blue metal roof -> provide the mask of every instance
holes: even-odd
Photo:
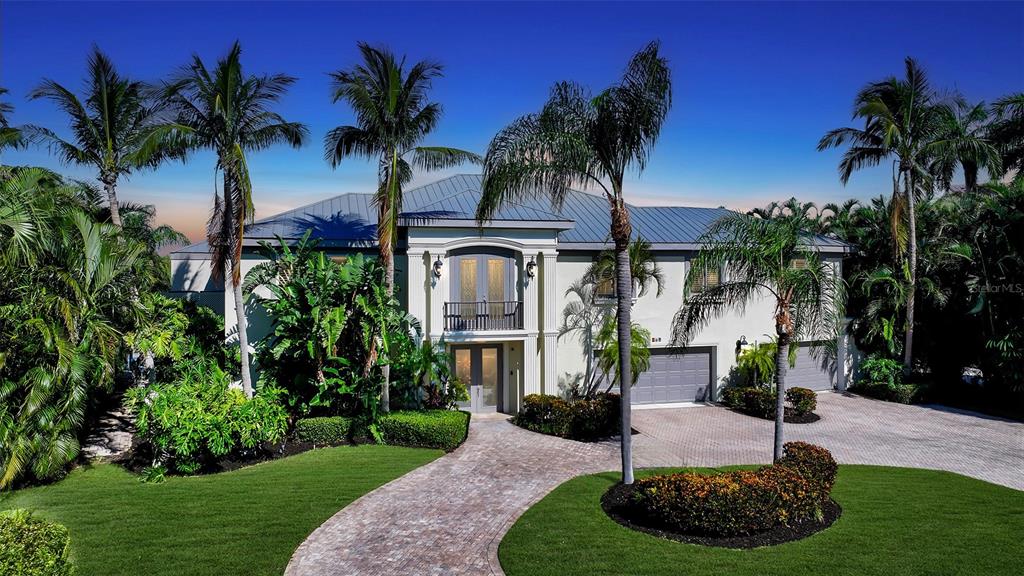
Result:
[[[247,245],[274,238],[299,239],[307,230],[325,246],[374,246],[377,216],[372,194],[348,193],[307,205],[256,222],[246,228]],[[506,203],[491,221],[499,226],[502,222],[558,230],[559,244],[565,248],[596,249],[609,245],[610,215],[608,204],[603,196],[571,189],[560,209],[555,209],[546,195],[523,198],[516,202]],[[475,226],[475,212],[481,196],[482,178],[480,174],[458,174],[405,192],[400,224],[407,226]],[[629,205],[634,237],[641,236],[658,248],[694,248],[702,235],[714,221],[733,212],[724,208],[674,207],[641,207]],[[203,242],[175,251],[180,254],[209,252],[207,244]],[[846,243],[819,235],[815,244],[843,249]]]

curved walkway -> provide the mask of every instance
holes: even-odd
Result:
[[[496,549],[507,530],[527,508],[565,480],[581,474],[619,469],[618,442],[584,444],[524,431],[499,418],[473,419],[467,442],[457,450],[363,496],[325,522],[296,550],[286,571],[286,576],[437,575],[501,575]],[[787,440],[807,440],[827,447],[840,462],[928,468],[947,470],[1024,490],[1024,424],[938,407],[906,406],[839,394],[820,394],[817,409],[823,420],[812,424],[786,426]],[[712,406],[633,411],[635,466],[713,466],[771,461],[772,423]]]
[[[506,531],[527,508],[565,480],[578,475],[617,468],[618,452],[616,444],[584,444],[529,432],[500,419],[473,419],[467,441],[456,451],[415,470],[366,495],[341,510],[310,535],[295,552],[285,572],[286,576],[367,575],[503,575],[497,560],[497,546]]]

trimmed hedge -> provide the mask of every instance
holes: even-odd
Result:
[[[620,433],[621,413],[621,400],[618,394],[602,393],[593,397],[567,401],[557,396],[537,394],[527,395],[519,412],[512,420],[517,426],[540,433],[581,441],[590,441],[609,437]]]
[[[388,444],[418,447],[440,448],[448,452],[452,451],[464,442],[467,436],[470,417],[469,412],[446,410],[433,410],[429,411],[402,411],[392,412],[382,417],[379,427],[382,435]]]
[[[26,510],[13,510],[0,515],[0,574],[7,576],[69,576],[75,572],[70,557],[70,538],[68,529],[62,525],[45,521],[34,517]]]
[[[912,404],[918,396],[919,390],[917,386],[912,384],[890,384],[882,382],[860,382],[849,388],[852,392],[882,400],[904,404]]]
[[[796,387],[786,390],[786,399],[792,406],[796,415],[804,415],[812,413],[816,408],[816,393],[810,389],[799,387]]]
[[[353,418],[337,416],[335,417],[318,417],[299,419],[295,424],[294,434],[299,440],[323,445],[352,442]]]
[[[382,416],[378,426],[385,443],[406,446],[436,448],[451,451],[458,447],[466,439],[470,417],[469,413],[461,411],[441,410],[427,411],[398,411],[389,413]],[[353,418],[337,416],[300,419],[295,423],[295,436],[298,440],[318,444],[338,444],[365,441],[369,435],[367,431],[355,425]]]
[[[636,511],[652,523],[668,529],[686,534],[714,536],[734,536],[754,534],[780,526],[792,526],[820,517],[835,477],[835,462],[826,449],[802,443],[786,443],[786,458],[777,464],[754,471],[736,471],[717,474],[682,473],[649,477],[636,480],[633,495]]]

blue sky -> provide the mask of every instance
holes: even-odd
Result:
[[[445,77],[437,81],[432,96],[446,107],[441,125],[427,143],[455,146],[482,152],[495,132],[518,115],[540,108],[552,83],[570,78],[598,89],[614,81],[630,55],[651,39],[660,39],[673,68],[675,103],[646,173],[630,180],[626,195],[635,202],[748,208],[792,196],[821,203],[885,193],[892,187],[887,167],[856,174],[844,189],[835,172],[839,152],[816,153],[815,143],[826,130],[849,123],[852,96],[866,82],[902,72],[903,57],[913,55],[927,68],[935,85],[958,90],[971,100],[989,100],[1024,88],[1024,3],[516,3],[132,3],[48,3],[4,1],[0,7],[0,84],[12,90],[7,100],[16,106],[12,122],[40,124],[64,133],[66,122],[48,101],[25,101],[25,94],[45,76],[75,88],[81,86],[88,49],[94,42],[109,54],[124,74],[155,81],[183,64],[195,53],[212,62],[239,38],[247,71],[257,73],[286,72],[300,79],[279,108],[284,117],[308,124],[312,138],[304,149],[277,148],[250,158],[258,213],[264,215],[335,194],[374,188],[374,166],[358,160],[333,170],[322,160],[322,137],[329,128],[353,121],[344,104],[330,104],[328,71],[351,66],[357,60],[356,41],[384,44],[412,59],[433,58],[445,64]],[[136,175],[120,186],[123,199],[155,204],[161,217],[194,237],[200,237],[213,195],[213,157],[199,153],[187,162]],[[45,165],[81,177],[93,177],[90,169],[61,167],[42,149],[5,153],[4,163]],[[418,175],[420,183],[436,176]]]

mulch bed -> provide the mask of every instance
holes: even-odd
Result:
[[[707,546],[737,549],[748,549],[767,546],[772,546],[805,538],[830,527],[840,516],[842,511],[838,503],[830,499],[823,511],[823,517],[820,521],[816,520],[793,526],[780,526],[768,531],[742,536],[713,536],[697,534],[685,534],[653,524],[632,506],[632,497],[633,487],[617,483],[602,496],[601,505],[606,514],[618,523],[628,528],[666,539],[682,542]]]
[[[821,416],[813,412],[801,415],[797,415],[791,407],[785,407],[784,422],[792,424],[807,424],[816,422],[820,420]],[[729,408],[734,412],[767,420],[774,421],[774,417],[767,418],[760,415],[737,409]]]

